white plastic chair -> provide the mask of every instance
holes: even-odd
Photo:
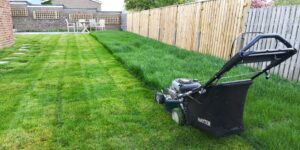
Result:
[[[91,32],[92,30],[92,28],[96,28],[97,27],[97,23],[95,19],[89,19],[89,27]]]
[[[73,28],[74,33],[76,30],[76,24],[74,23],[69,23],[68,19],[65,19],[65,20],[67,24],[67,28],[68,32],[70,32],[70,28]]]
[[[98,24],[96,28],[96,29],[105,30],[105,20],[104,19],[100,19],[98,22]]]

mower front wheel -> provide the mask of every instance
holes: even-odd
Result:
[[[184,115],[181,109],[179,108],[174,108],[172,111],[172,120],[177,124],[180,126],[184,125],[185,120],[184,119]]]
[[[163,104],[165,101],[165,95],[164,97],[163,93],[159,92],[157,92],[155,96],[155,101],[159,104]]]

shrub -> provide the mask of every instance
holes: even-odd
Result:
[[[253,8],[257,8],[268,7],[273,5],[273,0],[252,0],[252,4],[251,7]]]

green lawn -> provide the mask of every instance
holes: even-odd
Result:
[[[300,101],[300,85],[295,83],[284,80],[272,75],[272,79],[267,81],[262,77],[255,81],[249,92],[246,103],[244,119],[246,131],[239,136],[234,136],[223,139],[208,138],[206,135],[199,131],[194,131],[194,133],[183,133],[191,129],[186,126],[175,130],[181,130],[182,135],[175,140],[184,139],[192,143],[187,143],[181,141],[192,148],[201,147],[205,149],[217,148],[221,145],[226,149],[232,149],[231,145],[237,148],[245,149],[249,147],[257,149],[300,149],[300,111],[299,107]],[[157,90],[161,88],[169,86],[173,79],[183,77],[199,79],[201,81],[206,81],[224,64],[223,60],[217,58],[183,50],[146,38],[131,33],[115,31],[107,31],[105,32],[92,33],[93,36],[109,50],[127,68],[137,77],[144,81],[148,86]],[[245,67],[234,68],[233,72],[228,74],[228,76],[255,71]],[[216,147],[211,147],[213,145]]]
[[[300,4],[300,0],[274,0],[276,6],[277,5],[299,5]]]
[[[210,56],[206,56],[179,49],[126,32],[114,31],[92,33],[98,40],[87,34],[53,35],[18,35],[16,44],[12,47],[0,50],[0,60],[11,59],[9,64],[0,65],[0,123],[0,149],[138,149],[254,149],[300,149],[299,138],[300,118],[299,106],[300,86],[277,78],[267,81],[259,79],[250,90],[246,106],[245,121],[246,132],[242,134],[219,139],[210,136],[189,126],[178,127],[162,107],[153,102],[154,91],[169,85],[172,80],[178,77],[190,77],[205,80],[210,76],[223,64],[222,60]],[[29,51],[23,55],[15,54],[23,44],[29,44]],[[233,73],[253,71],[251,69],[242,67],[236,69]]]
[[[246,140],[239,136],[216,139],[188,126],[180,127],[174,124],[162,107],[153,102],[154,91],[150,90],[141,82],[133,76],[100,44],[92,36],[85,34],[75,35],[18,35],[16,44],[12,47],[0,51],[0,61],[15,56],[8,65],[0,65],[0,104],[0,149],[121,149],[237,149],[251,149],[251,145]],[[13,54],[24,44],[31,44],[28,52],[24,55]]]

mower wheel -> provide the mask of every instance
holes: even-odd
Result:
[[[172,111],[172,117],[173,121],[174,121],[179,125],[181,126],[184,125],[185,120],[184,119],[184,115],[181,109],[179,108],[174,108]]]
[[[157,92],[155,97],[155,101],[159,104],[163,104],[165,101],[165,97],[164,96],[161,92]]]

